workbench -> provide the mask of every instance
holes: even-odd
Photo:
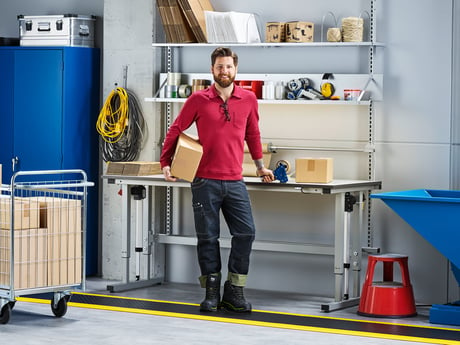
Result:
[[[282,192],[327,195],[334,197],[335,230],[333,246],[303,243],[294,243],[263,241],[254,241],[253,250],[294,253],[329,255],[334,256],[335,293],[334,302],[322,305],[321,309],[326,312],[344,308],[358,304],[360,293],[360,277],[362,250],[361,235],[363,231],[366,216],[368,193],[373,190],[381,189],[381,181],[357,180],[334,180],[329,183],[297,183],[291,178],[285,184],[278,181],[270,183],[263,183],[258,177],[245,177],[244,180],[249,191]],[[182,180],[171,182],[165,181],[163,175],[137,176],[105,175],[101,177],[109,183],[119,185],[121,189],[122,201],[122,257],[125,261],[122,284],[107,286],[110,291],[119,291],[162,283],[163,277],[149,277],[149,267],[145,268],[144,280],[139,278],[140,274],[136,272],[136,281],[130,281],[129,266],[131,247],[130,243],[131,233],[131,200],[140,200],[137,195],[139,187],[145,190],[145,195],[140,198],[145,199],[146,207],[137,208],[136,227],[141,226],[142,237],[139,241],[143,248],[136,244],[136,252],[150,253],[151,247],[158,245],[178,244],[183,245],[196,245],[196,238],[189,236],[180,236],[169,230],[154,229],[148,230],[150,203],[152,188],[163,187],[170,187],[172,191],[182,188],[190,188],[190,183]],[[221,239],[221,247],[230,249],[230,239]],[[355,220],[352,227],[351,214],[357,209]],[[353,281],[352,292],[349,294],[350,275]]]

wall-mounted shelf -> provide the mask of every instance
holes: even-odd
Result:
[[[292,105],[324,105],[357,106],[369,106],[371,101],[368,100],[364,101],[354,101],[332,100],[262,100],[258,100],[258,104],[269,104]],[[146,98],[143,100],[147,102],[168,103],[184,103],[187,98]]]
[[[329,47],[384,47],[384,44],[379,42],[321,42],[299,43],[289,43],[285,42],[281,43],[269,43],[263,42],[261,43],[153,43],[152,46],[155,47],[166,47],[175,48],[188,47],[217,47],[221,46],[238,47],[297,47],[301,48],[312,47],[322,47],[320,48]]]

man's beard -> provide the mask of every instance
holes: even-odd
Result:
[[[233,75],[233,77],[229,75],[224,75],[229,78],[228,79],[222,80],[222,77],[218,75],[214,75],[214,81],[220,86],[224,88],[225,88],[231,85],[233,82],[235,78]]]

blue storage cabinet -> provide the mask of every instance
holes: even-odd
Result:
[[[77,47],[0,47],[0,98],[1,104],[0,149],[0,162],[3,166],[3,183],[8,183],[14,171],[21,170],[40,170],[83,169],[88,173],[88,180],[95,182],[96,186],[89,189],[88,202],[86,268],[87,275],[96,274],[98,267],[98,140],[95,125],[99,111],[100,87],[99,50],[95,48]]]

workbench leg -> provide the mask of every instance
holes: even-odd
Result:
[[[150,274],[147,275],[147,279],[138,280],[134,281],[130,281],[130,262],[131,254],[130,256],[131,240],[131,185],[121,185],[122,191],[122,212],[121,219],[122,241],[122,257],[124,269],[122,273],[122,283],[118,284],[108,285],[107,288],[110,292],[117,292],[154,285],[162,282],[163,278],[156,278],[150,279]],[[143,234],[148,233],[149,223],[150,202],[149,203],[150,198],[147,198],[140,202],[146,202],[143,208],[142,221],[143,219]],[[150,270],[149,263],[146,268]]]
[[[345,308],[359,304],[359,299],[355,298],[350,299],[348,295],[348,278],[350,267],[349,251],[350,245],[350,237],[353,231],[350,229],[351,225],[350,219],[354,203],[350,193],[337,193],[335,196],[335,231],[334,254],[335,293],[335,302],[321,305],[321,310],[327,312]]]

